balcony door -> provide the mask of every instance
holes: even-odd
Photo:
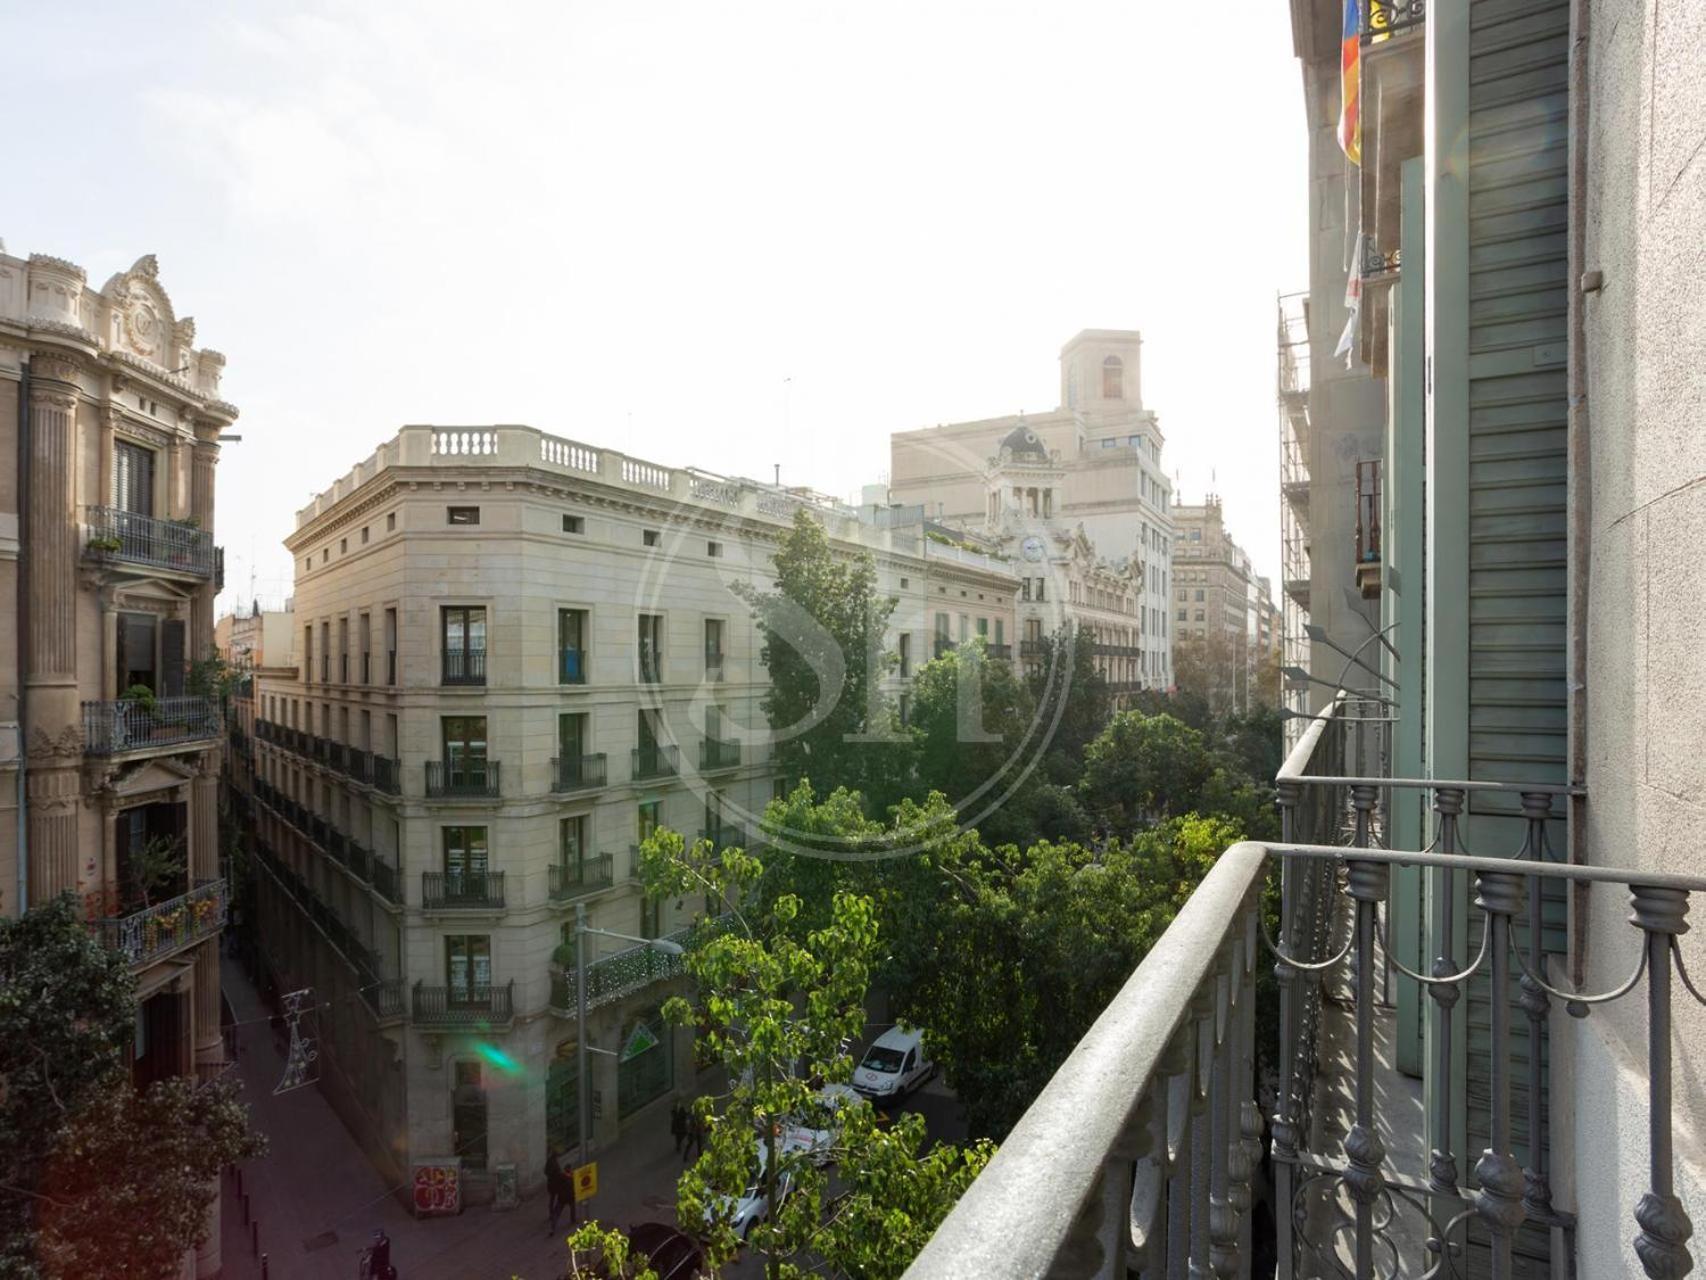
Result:
[[[577,609],[559,609],[558,614],[558,683],[563,684],[585,684],[587,677],[587,611]]]
[[[482,607],[446,607],[442,609],[443,649],[443,684],[484,684],[486,671],[486,610]]]
[[[116,692],[121,697],[131,688],[143,686],[159,697],[181,696],[184,690],[186,626],[182,620],[157,618],[150,613],[118,613],[116,620]]]
[[[127,441],[119,440],[114,442],[112,506],[119,511],[152,518],[154,511],[155,451]]]
[[[445,827],[443,831],[443,866],[445,878],[444,893],[446,901],[459,900],[473,902],[487,901],[487,873],[489,869],[489,854],[486,827]]]
[[[451,716],[443,718],[443,760],[447,784],[453,788],[484,789],[487,777],[486,717]]]
[[[445,938],[447,1000],[450,1004],[463,1006],[489,1003],[492,984],[490,937],[485,935],[452,935]]]
[[[642,613],[638,615],[638,651],[639,681],[643,683],[656,683],[661,680],[663,629],[663,615]]]
[[[483,1087],[482,1068],[479,1062],[461,1061],[455,1064],[455,1080],[452,1097],[453,1150],[460,1156],[464,1168],[485,1170],[488,1160],[488,1119],[487,1096]]]
[[[560,864],[569,883],[579,884],[584,882],[585,862],[588,856],[589,818],[584,814],[561,819],[560,828]]]

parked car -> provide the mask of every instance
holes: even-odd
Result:
[[[840,1137],[842,1125],[840,1114],[845,1107],[859,1104],[861,1100],[857,1092],[846,1084],[826,1084],[821,1087],[817,1094],[802,1112],[790,1118],[782,1133],[783,1150],[804,1152],[814,1165],[821,1167],[831,1162]]]
[[[935,1066],[926,1055],[922,1030],[904,1029],[897,1026],[885,1031],[869,1048],[853,1074],[852,1085],[862,1096],[874,1100],[898,1100],[922,1084],[934,1074]]]
[[[706,1209],[706,1228],[710,1227],[719,1215],[726,1216],[735,1235],[743,1242],[747,1240],[754,1225],[768,1219],[770,1213],[765,1174],[768,1158],[767,1145],[761,1141],[754,1142],[756,1172],[751,1176],[743,1193],[737,1197],[721,1197]],[[784,1163],[778,1172],[778,1208],[792,1191],[793,1180],[790,1168]]]

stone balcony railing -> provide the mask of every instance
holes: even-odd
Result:
[[[151,702],[126,699],[82,703],[85,753],[96,756],[108,756],[173,747],[189,743],[217,740],[224,733],[218,707],[208,698],[194,695],[158,698]]]
[[[214,577],[219,567],[211,533],[193,525],[103,506],[90,506],[86,511],[88,527],[87,554],[123,564],[206,579]]]
[[[224,927],[227,911],[226,881],[222,879],[201,882],[188,893],[129,914],[97,921],[92,927],[103,946],[123,953],[134,968],[148,965],[215,935]]]
[[[1279,1280],[1343,1275],[1359,1280],[1540,1274],[1515,1268],[1515,1243],[1526,1227],[1567,1251],[1575,1219],[1552,1205],[1543,1056],[1525,1047],[1541,1040],[1554,1000],[1574,1017],[1644,987],[1648,1029],[1646,1059],[1626,1065],[1645,1084],[1646,1144],[1632,1131],[1619,1158],[1645,1153],[1646,1185],[1627,1209],[1636,1228],[1621,1274],[1671,1279],[1689,1273],[1691,1225],[1674,1191],[1672,981],[1706,1003],[1677,946],[1692,895],[1706,893],[1706,878],[1552,862],[1546,832],[1563,785],[1360,777],[1345,768],[1371,756],[1346,749],[1366,727],[1345,719],[1343,699],[1309,726],[1278,777],[1284,839],[1227,848],[907,1271],[907,1277],[1249,1276],[1257,1250],[1276,1259]],[[1545,961],[1543,904],[1553,889],[1626,891],[1641,962],[1621,987],[1591,994],[1553,986]],[[1377,1061],[1377,1024],[1392,1016],[1385,1003],[1383,964],[1420,986],[1428,998],[1432,1128]],[[1473,1160],[1452,1125],[1454,1011],[1479,974],[1487,979],[1489,1023],[1476,1105],[1486,1110],[1490,1143]],[[1416,868],[1435,903],[1470,902],[1469,919],[1436,910],[1426,928],[1424,973],[1385,948],[1395,871]],[[1513,856],[1477,857],[1464,849],[1457,821],[1472,793],[1489,800],[1519,800],[1527,837]],[[1437,821],[1433,840],[1422,851],[1382,849],[1391,794],[1430,793]],[[1272,964],[1280,992],[1276,1049],[1257,1071],[1256,975]],[[1263,1103],[1270,1106],[1272,1186],[1263,1154]],[[1278,879],[1277,932],[1263,917]],[[1259,1240],[1255,1206],[1277,1206]],[[1523,1053],[1516,1053],[1513,1020],[1529,1023]],[[1344,1115],[1327,1114],[1332,1089],[1345,1099]]]
[[[296,514],[297,529],[304,527],[393,468],[458,469],[489,467],[508,470],[526,468],[701,510],[715,516],[787,524],[801,508],[812,514],[832,537],[878,550],[917,552],[921,541],[916,523],[896,522],[877,511],[864,520],[859,509],[747,479],[715,476],[689,468],[673,468],[612,449],[558,437],[528,426],[504,425],[470,427],[411,425],[356,465]],[[1016,583],[1014,566],[997,557],[951,545],[930,543],[929,558],[1001,575]]]

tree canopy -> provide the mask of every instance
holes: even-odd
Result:
[[[0,1238],[0,1274],[25,1280],[102,1276],[157,1280],[174,1269],[185,1250],[200,1244],[218,1172],[227,1162],[259,1154],[265,1145],[248,1127],[247,1114],[230,1083],[182,1078],[162,1081],[139,1093],[130,1082],[129,1062],[134,1033],[134,985],[126,960],[93,941],[68,894],[0,924]]]

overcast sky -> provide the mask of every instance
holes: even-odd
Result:
[[[891,430],[1055,406],[1059,346],[1086,326],[1143,330],[1145,404],[1159,412],[1179,498],[1194,502],[1212,484],[1261,572],[1279,561],[1273,313],[1277,294],[1306,284],[1305,129],[1285,4],[1261,0],[1220,7],[1141,0],[1106,3],[577,3],[123,4],[11,5],[0,18],[9,99],[29,107],[11,134],[0,229],[10,253],[46,252],[84,264],[94,285],[151,251],[179,314],[196,316],[199,342],[228,354],[224,392],[243,412],[219,470],[218,528],[233,588],[284,595],[292,564],[280,544],[301,504],[406,422],[519,422],[671,464],[806,483],[845,497],[886,472]]]

